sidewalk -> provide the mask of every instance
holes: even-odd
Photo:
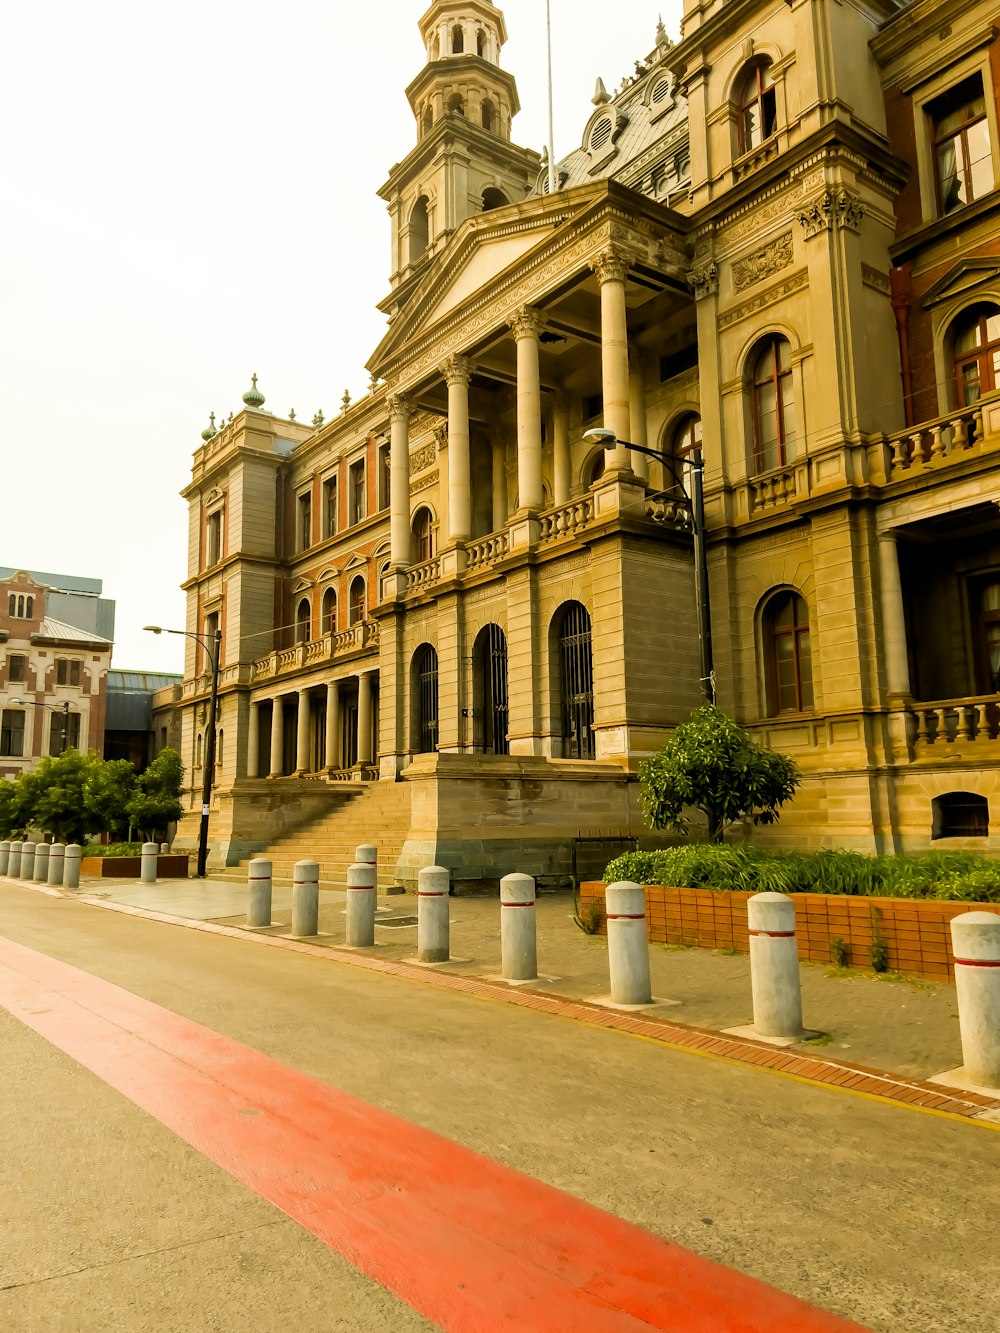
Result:
[[[962,1063],[955,992],[953,985],[804,963],[801,968],[805,1024],[822,1035],[781,1050],[767,1048],[773,1059],[754,1061],[813,1077],[804,1067],[810,1060],[836,1063],[922,1081]],[[416,898],[412,895],[379,897],[375,949],[349,952],[345,958],[407,965],[418,980],[443,983],[445,975],[491,981],[492,997],[527,1004],[529,996],[545,996],[579,1005],[608,1001],[607,943],[603,937],[586,935],[574,924],[571,894],[542,894],[537,903],[539,981],[525,990],[500,985],[499,903],[493,899],[460,897],[451,900],[451,952],[455,961],[433,968],[416,965]],[[626,1016],[609,1009],[591,1011],[610,1025],[641,1033],[654,1023],[715,1033],[752,1022],[749,956],[652,944],[650,948],[653,995],[660,1003]],[[94,879],[84,881],[71,898],[240,930],[244,929],[247,887],[227,880],[162,881],[156,885]],[[288,939],[287,947],[334,951],[344,960],[345,893],[325,890],[320,895],[320,935],[304,944],[290,941],[291,888],[275,885],[272,903],[272,928],[248,933]],[[1000,1099],[956,1093],[974,1104],[964,1114],[986,1113],[985,1118],[1000,1119]],[[726,1037],[712,1046],[720,1054],[757,1045]],[[936,1085],[925,1104],[943,1106],[951,1090]]]

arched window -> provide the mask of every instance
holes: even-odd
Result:
[[[508,733],[508,660],[506,636],[500,626],[490,623],[481,630],[475,641],[473,653],[474,713],[474,744],[477,753],[494,754],[509,754]]]
[[[33,597],[29,595],[26,600],[26,618],[30,619],[33,618]]]
[[[16,614],[16,598],[14,594],[9,594],[9,616],[13,618]]]
[[[421,753],[436,753],[438,742],[438,658],[435,648],[430,645],[424,645],[415,653],[414,664],[416,740],[416,752]]]
[[[494,106],[489,100],[484,100],[482,104],[481,113],[481,122],[484,129],[491,132],[493,131],[496,117]]]
[[[491,187],[487,187],[483,193],[483,211],[487,211],[508,205],[510,201],[501,190]]]
[[[429,104],[425,109],[423,115],[423,133],[427,133],[433,128],[433,109]]]
[[[461,25],[455,25],[452,30],[452,54],[460,54],[464,53],[464,33]]]
[[[481,58],[486,58],[487,50],[487,38],[483,29],[477,30],[476,39],[477,55]]]
[[[748,69],[737,84],[738,146],[741,155],[752,151],[775,134],[777,127],[777,111],[776,94],[771,75],[770,62],[757,62]]]
[[[18,618],[24,618],[25,613],[24,596],[20,595],[17,600],[17,614]]]
[[[299,603],[296,615],[296,643],[308,643],[311,636],[311,607],[308,598],[302,598]]]
[[[983,396],[1000,388],[1000,306],[993,303],[980,303],[963,312],[952,325],[952,341],[954,356],[954,369],[959,407],[971,405]]]
[[[448,107],[449,112],[465,116],[465,105],[464,100],[461,94],[455,92],[449,100]]]
[[[409,216],[409,257],[410,263],[414,263],[426,252],[429,242],[429,223],[428,200],[426,196],[421,195],[414,204]]]
[[[978,794],[961,791],[956,791],[943,794],[932,800],[932,840],[951,837],[987,837],[989,833],[989,807],[987,798]]]
[[[785,338],[774,335],[764,341],[751,359],[754,463],[756,472],[763,472],[785,465],[794,454],[797,437],[796,409],[790,345]]]
[[[414,562],[419,563],[433,558],[433,533],[432,516],[430,510],[425,507],[421,507],[414,516],[412,524]]]
[[[813,692],[808,608],[804,599],[792,590],[777,593],[769,600],[765,608],[762,623],[765,658],[765,681],[769,715],[808,710],[813,708]]]
[[[690,413],[681,419],[674,431],[672,441],[672,451],[675,457],[682,459],[694,451],[702,447],[702,422],[700,416],[696,413]]]
[[[585,607],[578,602],[568,602],[559,611],[557,643],[562,724],[563,756],[567,758],[595,759],[592,636],[591,618]]]
[[[335,588],[328,588],[324,594],[322,609],[322,631],[324,635],[337,633],[337,596]]]
[[[584,477],[584,483],[587,488],[594,486],[602,477],[606,469],[606,450],[600,449],[589,462],[586,467]]]
[[[364,621],[366,617],[366,590],[364,578],[358,574],[353,580],[350,586],[349,603],[349,624],[353,626]]]

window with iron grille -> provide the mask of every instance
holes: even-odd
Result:
[[[474,743],[476,752],[486,754],[509,754],[508,729],[509,712],[508,699],[508,657],[506,636],[500,626],[490,623],[481,630],[475,641],[473,657],[474,697]]]
[[[433,753],[437,751],[438,741],[438,654],[431,645],[424,645],[417,653],[415,662],[417,718],[417,753]]]
[[[594,711],[592,639],[591,618],[585,607],[577,602],[570,602],[562,609],[558,642],[559,650],[563,753],[566,758],[595,759],[596,751],[593,729]]]

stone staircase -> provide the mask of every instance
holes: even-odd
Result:
[[[361,784],[352,799],[281,838],[255,856],[272,861],[273,880],[291,882],[296,861],[314,859],[320,866],[320,883],[328,887],[345,888],[347,868],[354,862],[356,846],[365,842],[378,848],[378,888],[385,893],[395,885],[394,870],[407,836],[410,822],[410,787],[406,782],[375,781]],[[249,857],[222,873],[224,878],[246,882]]]

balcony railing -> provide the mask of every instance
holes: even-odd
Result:
[[[441,562],[439,557],[434,557],[415,565],[411,566],[407,572],[407,593],[421,590],[440,581],[441,575]]]
[[[961,458],[971,456],[980,450],[985,440],[983,402],[978,402],[971,406],[896,433],[888,437],[891,478],[896,480],[920,470],[952,463]],[[996,439],[1000,445],[1000,435]]]
[[[595,512],[593,495],[586,495],[568,503],[539,514],[540,528],[539,545],[579,533],[593,522]]]
[[[665,491],[647,496],[645,504],[645,512],[648,517],[658,524],[683,530],[690,530],[691,526],[690,510],[686,501],[678,497],[676,492]]]
[[[492,567],[509,553],[509,540],[507,532],[503,530],[466,544],[467,563],[466,567],[469,571]]]
[[[941,748],[961,742],[1000,742],[1000,694],[991,695],[912,704],[910,711],[913,741],[920,746],[936,746]]]
[[[377,621],[364,621],[339,632],[325,635],[318,639],[294,645],[290,648],[276,651],[253,663],[253,682],[296,671],[331,660],[377,647],[379,640],[379,625]]]

